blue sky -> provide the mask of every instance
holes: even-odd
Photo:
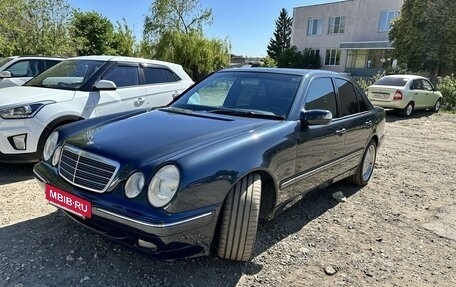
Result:
[[[231,46],[231,53],[238,55],[249,56],[266,56],[267,45],[274,32],[275,26],[275,20],[278,18],[281,8],[287,9],[289,16],[292,17],[293,7],[295,7],[332,2],[336,2],[341,0],[286,0],[282,1],[276,0],[227,0],[223,1],[211,0],[201,0],[201,3],[204,8],[211,8],[214,16],[214,21],[212,25],[204,27],[204,32],[206,36],[213,38],[229,39]],[[86,11],[94,10],[110,19],[114,24],[124,18],[126,19],[129,26],[133,28],[138,40],[141,38],[143,26],[144,18],[148,13],[152,0],[132,0],[126,1],[122,0],[68,0],[71,6]]]

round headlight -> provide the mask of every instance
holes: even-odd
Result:
[[[43,153],[43,158],[45,161],[49,160],[52,155],[54,152],[57,146],[58,136],[59,138],[59,133],[56,131],[55,131],[51,133],[51,134],[47,139],[44,146]]]
[[[128,179],[125,185],[125,194],[128,198],[132,198],[136,197],[140,193],[143,188],[145,183],[145,179],[143,173],[139,172],[136,172],[131,175]]]
[[[180,175],[179,171],[176,166],[172,165],[167,165],[158,170],[152,179],[149,186],[148,191],[148,199],[151,205],[155,207],[162,207],[166,205],[171,201],[175,194],[179,186],[180,180]]]
[[[52,158],[52,165],[55,166],[57,165],[60,159],[61,152],[62,150],[62,146],[58,146],[56,149]]]

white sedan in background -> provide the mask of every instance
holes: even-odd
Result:
[[[380,107],[398,110],[402,116],[409,117],[414,110],[423,109],[430,109],[434,112],[438,112],[440,108],[442,100],[442,96],[441,92],[437,91],[430,81],[426,78],[414,75],[389,75],[381,78],[368,88],[368,97],[372,104]]]

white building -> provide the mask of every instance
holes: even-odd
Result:
[[[354,76],[371,76],[382,70],[397,63],[391,56],[392,48],[388,36],[391,21],[398,16],[404,1],[400,0],[347,0],[338,2],[316,5],[297,7],[293,9],[292,45],[296,45],[299,50],[310,48],[320,55],[323,69],[349,73]]]

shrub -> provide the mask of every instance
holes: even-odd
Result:
[[[443,77],[438,77],[437,82],[437,89],[441,92],[443,96],[443,100],[442,105],[444,109],[448,110],[452,110],[456,108],[456,76],[453,74]]]

